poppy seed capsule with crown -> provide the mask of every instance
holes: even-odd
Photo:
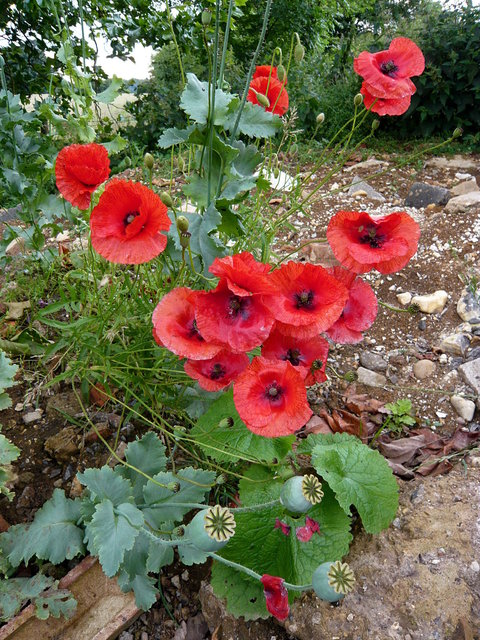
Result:
[[[313,475],[307,475],[303,476],[295,476],[287,480],[283,485],[280,496],[280,503],[287,509],[295,513],[306,513],[314,504],[318,504],[321,500],[323,496],[323,492],[321,488],[321,482]]]
[[[312,578],[312,586],[317,596],[323,600],[330,602],[336,602],[340,600],[353,589],[355,581],[354,573],[347,564],[339,561],[333,562],[326,562],[320,565],[314,572]]]
[[[233,515],[230,510],[219,505],[218,505],[199,511],[192,520],[186,527],[186,535],[194,546],[204,551],[215,551],[220,549],[226,545],[230,538],[234,535],[236,524]]]

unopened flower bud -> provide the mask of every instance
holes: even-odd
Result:
[[[361,106],[363,102],[363,95],[360,93],[359,93],[355,95],[354,100],[354,105],[357,107]]]
[[[234,425],[234,421],[232,417],[227,417],[220,420],[219,425],[218,423],[219,428],[225,429],[226,428],[230,428]]]
[[[187,231],[185,232],[181,232],[179,237],[181,248],[186,249],[189,247],[191,234],[191,233]]]
[[[180,233],[184,233],[188,231],[189,226],[189,222],[187,218],[186,217],[181,215],[177,217],[176,224],[177,228]]]
[[[380,124],[380,122],[377,118],[376,120],[373,120],[372,123],[371,127],[372,131],[373,131],[377,130]]]
[[[201,15],[201,21],[203,26],[209,26],[211,22],[212,18],[212,14],[210,10],[208,9],[204,9]]]
[[[131,156],[126,156],[124,160],[124,166],[127,168],[132,166],[132,161],[130,157]]]
[[[173,530],[173,535],[177,537],[183,537],[185,534],[185,527],[181,525],[180,525]]]
[[[286,71],[285,67],[281,64],[277,66],[277,76],[280,82],[283,82],[285,79],[286,81]]]
[[[147,169],[151,171],[153,169],[154,163],[154,158],[151,154],[147,152],[144,156],[144,164]]]
[[[293,143],[290,148],[290,153],[291,155],[295,155],[298,151],[298,145],[295,143]]]
[[[258,92],[255,92],[256,97],[259,104],[264,107],[269,109],[270,105],[270,102],[266,95],[262,94]]]
[[[177,482],[171,482],[167,484],[167,489],[172,492],[177,494],[180,489],[180,484]]]
[[[316,116],[316,120],[317,124],[321,125],[324,121],[325,119],[325,115],[322,111],[322,113],[320,113]]]
[[[160,198],[164,205],[165,204],[167,207],[171,208],[173,205],[173,200],[169,193],[164,191],[160,193]]]
[[[275,178],[278,178],[280,173],[278,166],[277,168],[276,166],[273,170],[273,174]]]
[[[459,137],[463,135],[463,129],[458,127],[454,130],[454,131],[452,135],[453,140],[454,139]]]
[[[222,485],[226,483],[227,481],[226,475],[224,474],[220,474],[216,479],[215,481],[216,485]]]
[[[297,44],[294,49],[294,58],[296,63],[300,63],[303,59],[305,55],[305,49],[303,45],[299,44]]]

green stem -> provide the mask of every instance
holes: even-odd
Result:
[[[411,315],[410,307],[403,309],[399,308],[384,302],[380,300],[378,300],[378,304],[393,311],[397,312],[410,313]]]
[[[218,81],[219,88],[222,89],[224,75],[224,71],[226,59],[228,44],[232,13],[233,9],[234,0],[229,0],[229,3],[227,17],[224,36],[224,40],[219,74]]]
[[[173,23],[170,6],[170,0],[166,0],[165,5],[166,6],[167,18],[170,28],[174,45],[176,50],[182,82],[183,87],[186,83],[185,76],[180,51],[178,44],[173,26]]]
[[[209,208],[211,201],[212,161],[213,163],[213,138],[214,132],[215,110],[216,93],[217,79],[218,59],[219,31],[220,0],[216,0],[216,11],[215,18],[216,22],[215,27],[215,34],[213,58],[213,66],[211,82],[209,84],[209,89],[211,86],[211,107],[209,108],[210,116],[208,124],[209,125],[208,148],[208,163],[207,186],[207,209]]]

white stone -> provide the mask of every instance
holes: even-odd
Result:
[[[412,299],[412,294],[409,292],[405,292],[403,293],[397,294],[397,300],[398,300],[400,304],[405,305],[403,306],[409,305]]]
[[[346,172],[350,172],[354,170],[361,169],[380,169],[384,166],[388,166],[388,162],[375,159],[376,158],[371,158],[367,160],[345,168],[344,171]]]
[[[10,256],[19,255],[25,251],[25,242],[24,238],[16,237],[8,244],[5,250],[5,255]]]
[[[464,173],[458,172],[455,174],[455,178],[456,178],[459,180],[466,180],[472,177],[473,176],[469,173]]]
[[[416,378],[422,380],[427,378],[431,376],[435,371],[436,367],[435,363],[427,359],[422,359],[424,360],[419,360],[414,364],[413,368],[413,372]]]
[[[452,187],[450,191],[452,196],[454,197],[462,195],[469,193],[480,191],[475,176],[469,180],[464,181],[453,187]]]
[[[473,191],[473,192],[451,198],[445,207],[444,212],[451,214],[460,213],[464,212],[471,207],[476,206],[480,207],[480,191]]]
[[[472,401],[457,395],[455,395],[450,398],[451,403],[458,415],[466,421],[469,422],[472,420],[475,412],[475,403]]]
[[[421,295],[417,295],[412,298],[412,303],[418,306],[423,313],[433,314],[431,313],[440,313],[444,308],[448,299],[448,293],[443,290],[438,290],[431,294]]]
[[[480,570],[480,565],[477,561],[473,561],[470,565],[470,568],[473,572],[478,573]]]
[[[446,364],[448,361],[448,356],[444,353],[442,353],[439,358],[439,363],[442,364]]]
[[[459,155],[457,155],[452,158],[441,157],[437,157],[429,159],[425,164],[426,167],[431,167],[443,169],[453,169],[464,170],[468,171],[477,169],[477,166],[475,162],[469,159],[463,157]]]
[[[387,381],[385,376],[379,373],[370,370],[360,366],[357,370],[357,379],[360,384],[364,384],[368,386],[377,387],[383,387]]]
[[[480,357],[463,364],[458,367],[458,371],[463,380],[473,388],[477,394],[480,394]]]

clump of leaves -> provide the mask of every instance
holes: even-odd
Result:
[[[12,402],[9,396],[6,392],[7,389],[15,385],[16,383],[14,379],[18,369],[17,365],[13,364],[3,351],[0,350],[0,411],[8,408],[11,406]]]
[[[382,430],[387,430],[396,435],[400,435],[406,427],[410,427],[415,425],[416,421],[412,414],[412,402],[408,399],[400,399],[393,403],[386,403],[385,408],[390,412],[382,426]]]

